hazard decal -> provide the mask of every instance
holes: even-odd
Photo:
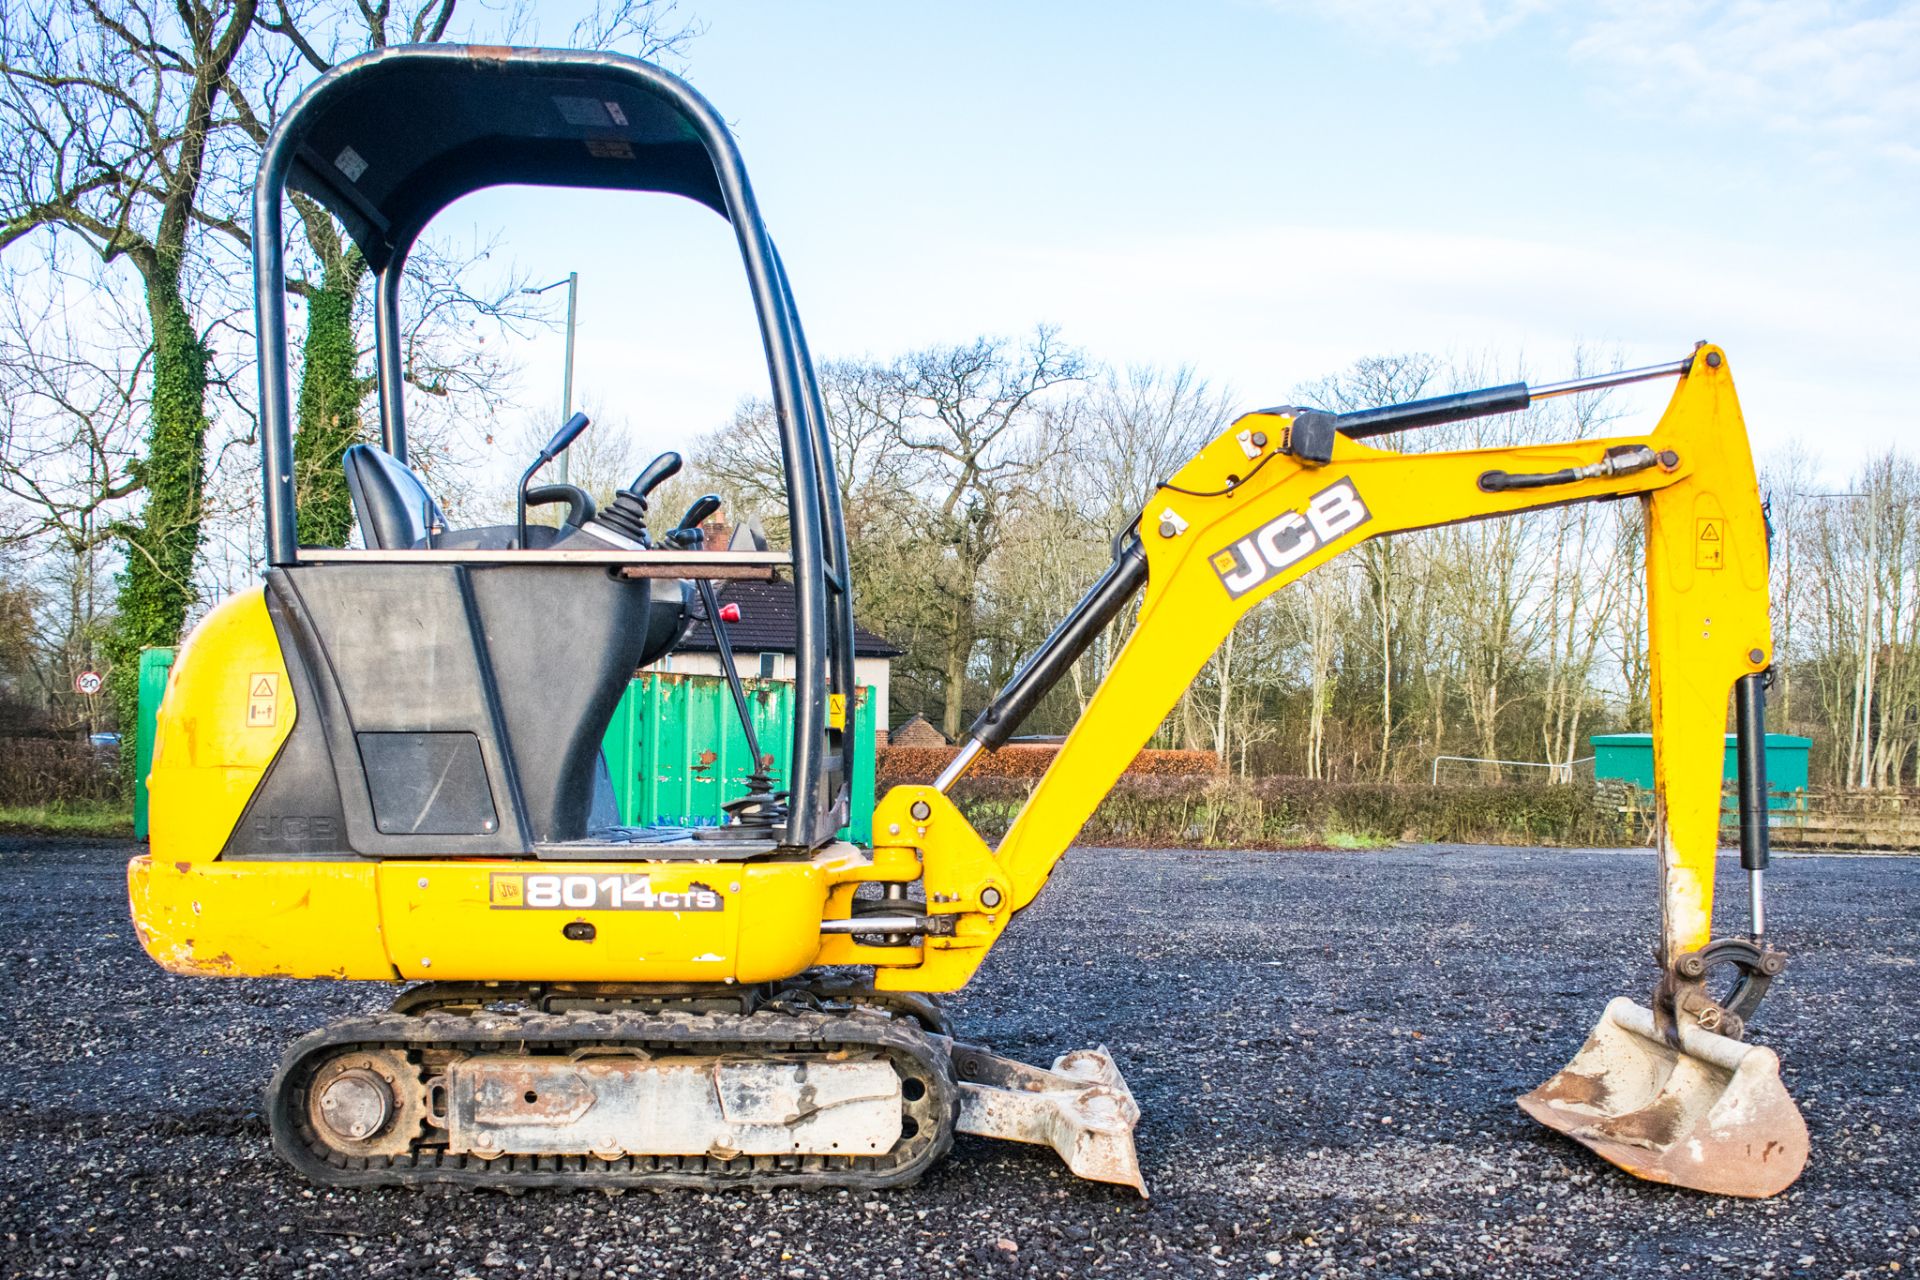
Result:
[[[276,673],[256,673],[248,676],[248,697],[246,723],[248,727],[273,727],[277,722],[277,716],[280,676]]]
[[[1696,569],[1717,570],[1724,568],[1725,540],[1725,518],[1699,518],[1696,522]]]

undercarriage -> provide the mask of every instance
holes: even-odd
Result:
[[[1043,1071],[952,1040],[938,1007],[930,1000],[819,983],[755,987],[638,988],[606,984],[531,986],[427,983],[407,990],[389,1013],[335,1022],[293,1044],[269,1088],[267,1102],[275,1148],[308,1178],[331,1185],[451,1184],[500,1187],[721,1188],[747,1186],[889,1187],[914,1183],[963,1132],[1052,1146],[1079,1176],[1144,1189],[1131,1137],[1140,1112],[1105,1050],[1078,1050]]]

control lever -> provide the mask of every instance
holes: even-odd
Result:
[[[694,579],[753,762],[753,769],[745,780],[749,794],[722,805],[741,827],[769,829],[786,820],[785,792],[774,793],[772,776],[766,770],[725,623],[739,620],[740,613],[736,605],[720,606],[710,579],[696,575]],[[674,547],[697,551],[704,547],[704,531],[699,527],[723,505],[718,495],[706,493],[694,501],[675,528],[664,537]],[[713,838],[725,838],[717,833]]]
[[[564,523],[571,528],[578,528],[595,515],[597,508],[592,496],[578,486],[568,483],[555,483],[534,487],[527,490],[525,495],[527,506],[534,507],[565,502],[569,509]]]
[[[722,502],[719,495],[710,493],[697,498],[668,537],[675,540],[689,530],[698,535],[697,544],[704,545],[704,532],[699,528],[721,508]]]
[[[649,548],[653,545],[647,529],[648,497],[655,488],[681,470],[683,460],[678,453],[670,451],[658,456],[643,469],[628,488],[617,492],[611,505],[596,516],[596,523],[631,542],[638,548]]]
[[[525,549],[527,542],[527,526],[528,487],[535,473],[567,449],[591,423],[585,413],[574,413],[556,432],[529,467],[522,473],[517,490],[516,546]]]

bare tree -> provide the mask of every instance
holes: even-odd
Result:
[[[135,0],[21,0],[0,12],[0,166],[9,184],[0,200],[0,253],[38,232],[73,236],[106,263],[132,265],[144,290],[151,357],[148,441],[135,477],[146,496],[142,514],[118,528],[128,551],[110,656],[113,687],[122,716],[131,719],[135,695],[134,657],[142,646],[176,642],[192,599],[192,571],[200,540],[210,349],[182,287],[197,232],[234,235],[236,226],[200,206],[201,185],[226,125],[224,86],[234,71],[255,16],[254,0],[178,5],[164,11]]]
[[[1302,404],[1337,413],[1396,404],[1420,398],[1436,374],[1437,364],[1431,356],[1415,353],[1362,358],[1347,370],[1303,386],[1294,393]],[[1380,744],[1377,775],[1384,777],[1391,766],[1394,720],[1394,685],[1397,607],[1403,587],[1399,572],[1399,544],[1390,539],[1375,539],[1363,545],[1361,555],[1368,581],[1368,600],[1374,616],[1380,667]],[[1404,432],[1382,439],[1382,447],[1402,447]]]
[[[943,729],[949,737],[958,736],[979,623],[978,592],[981,572],[999,542],[1006,519],[1060,451],[1068,429],[1064,408],[1049,401],[1047,392],[1083,380],[1088,366],[1082,353],[1061,343],[1055,330],[1042,325],[1024,343],[982,337],[966,345],[931,348],[902,357],[887,370],[893,391],[876,405],[882,421],[915,459],[912,478],[928,499],[926,538],[939,552],[938,572],[925,584],[952,623],[945,643]]]

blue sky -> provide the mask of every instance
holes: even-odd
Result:
[[[1206,0],[1184,4],[682,3],[707,29],[691,47],[686,74],[734,125],[761,201],[788,263],[816,356],[874,355],[1050,323],[1101,360],[1190,364],[1253,408],[1364,355],[1420,349],[1550,381],[1566,371],[1577,344],[1635,363],[1678,357],[1702,336],[1727,346],[1759,449],[1806,443],[1836,473],[1912,435],[1920,325],[1920,3],[1697,3]],[[725,225],[706,211],[658,198],[503,191],[474,196],[442,217],[449,233],[500,225],[513,260],[541,280],[581,271],[580,398],[626,423],[641,453],[723,424],[735,400],[766,383]],[[523,401],[558,401],[560,339],[546,334],[524,342]]]

